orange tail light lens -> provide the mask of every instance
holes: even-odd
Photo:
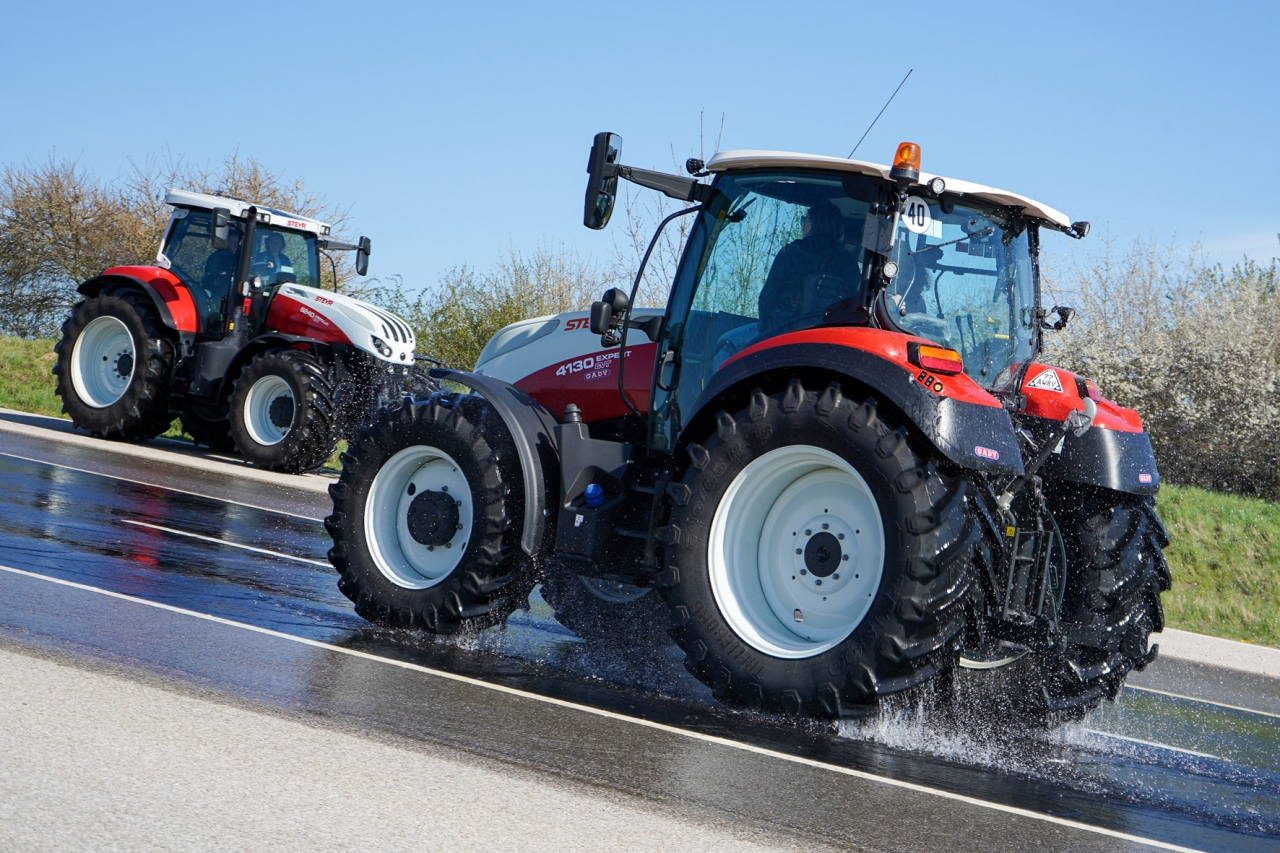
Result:
[[[962,373],[964,369],[962,356],[959,352],[950,349],[913,342],[908,343],[908,361],[914,365],[933,372],[950,375]]]

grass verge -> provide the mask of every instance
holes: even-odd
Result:
[[[1171,543],[1166,553],[1174,578],[1174,588],[1163,597],[1168,626],[1280,648],[1280,504],[1186,487],[1164,485],[1160,492],[1156,506],[1169,531]],[[55,393],[53,340],[26,340],[0,336],[0,407],[61,417],[61,404]],[[339,453],[347,448],[344,440],[324,467],[340,471]],[[166,435],[187,439],[176,420]]]
[[[1157,509],[1169,532],[1170,544],[1165,553],[1172,572],[1173,588],[1162,597],[1169,627],[1280,648],[1280,504],[1195,488],[1163,485],[1157,500]]]

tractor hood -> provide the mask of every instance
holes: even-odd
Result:
[[[267,324],[276,331],[303,336],[334,343],[348,343],[386,362],[393,364],[413,364],[415,337],[410,325],[394,315],[367,303],[338,293],[295,284],[283,284],[272,301]]]

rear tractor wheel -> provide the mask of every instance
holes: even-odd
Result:
[[[78,303],[62,328],[62,336],[56,347],[57,392],[67,413],[75,424],[93,435],[112,439],[139,440],[152,438],[164,432],[172,421],[169,409],[169,384],[175,349],[152,302],[144,294],[126,291],[121,293],[105,292]]]
[[[913,688],[952,665],[971,586],[971,562],[978,533],[966,510],[966,482],[948,478],[912,448],[906,429],[892,427],[878,412],[874,398],[854,405],[833,382],[819,395],[794,379],[786,390],[769,395],[757,389],[742,410],[718,414],[715,434],[688,448],[690,463],[682,478],[667,491],[673,505],[669,525],[658,532],[665,548],[665,567],[656,581],[673,613],[673,636],[686,653],[686,667],[724,700],[787,713],[828,716],[861,715],[873,710],[879,697]]]
[[[987,711],[999,709],[1010,715],[1010,723],[1041,728],[1079,719],[1106,699],[1116,698],[1129,671],[1142,669],[1156,657],[1156,647],[1149,647],[1149,634],[1161,631],[1165,623],[1159,595],[1170,588],[1170,575],[1161,550],[1169,540],[1149,498],[1063,484],[1049,484],[1051,520],[1062,537],[1061,558],[1052,562],[1065,565],[1059,608],[1062,641],[1048,650],[1006,646],[1003,650],[965,648],[960,663],[969,672],[964,680],[977,690],[976,698]]]
[[[362,617],[378,624],[421,628],[441,634],[494,625],[526,602],[536,579],[519,548],[520,520],[523,516],[522,484],[513,442],[500,419],[480,397],[451,397],[380,412],[375,423],[359,432],[344,455],[341,480],[329,488],[335,507],[325,523],[335,543],[328,556],[341,576],[338,585]]]
[[[332,454],[337,438],[337,420],[335,408],[336,370],[304,350],[288,349],[267,352],[254,357],[237,378],[230,401],[230,435],[241,456],[258,467],[289,473],[301,473],[319,468]]]

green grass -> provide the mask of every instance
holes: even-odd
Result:
[[[1174,588],[1163,596],[1168,626],[1280,648],[1280,504],[1186,487],[1164,485],[1160,492],[1156,506],[1169,531],[1171,542],[1166,554],[1174,579]],[[0,337],[0,407],[61,417],[61,404],[55,393],[53,341]],[[338,455],[347,446],[341,441],[325,467],[340,471]],[[185,438],[176,421],[166,436]]]
[[[27,340],[0,336],[0,407],[62,418],[61,403],[55,392],[56,383],[51,371],[55,363],[54,343],[52,339]]]
[[[1168,625],[1172,627],[1280,648],[1280,503],[1210,492],[1202,489],[1164,485],[1159,494],[1156,506],[1172,540],[1165,553],[1171,569],[1174,587],[1162,596]]]

